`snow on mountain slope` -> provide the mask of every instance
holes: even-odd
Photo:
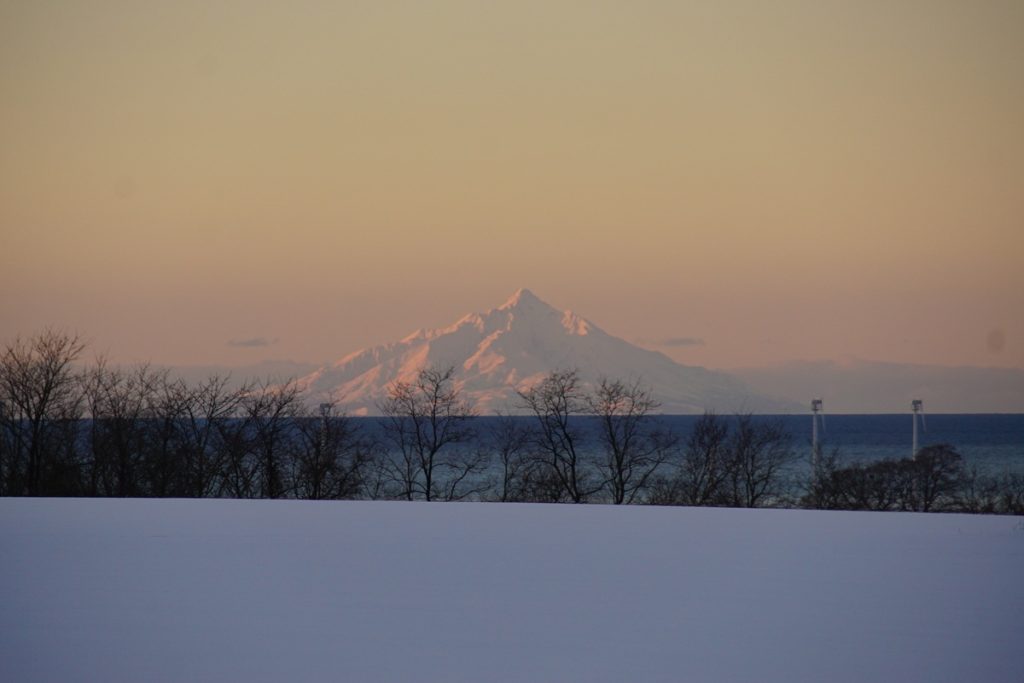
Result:
[[[791,403],[753,394],[743,383],[729,375],[699,367],[680,365],[661,353],[643,349],[607,333],[589,321],[570,311],[558,311],[526,289],[520,289],[504,304],[485,313],[469,314],[449,327],[433,330],[419,330],[400,341],[365,349],[352,354],[299,380],[316,400],[332,400],[353,414],[375,414],[378,402],[385,397],[391,382],[412,380],[423,367],[455,367],[457,384],[483,414],[499,410],[516,412],[518,401],[516,391],[531,387],[553,370],[577,368],[586,383],[602,377],[640,381],[651,388],[665,414],[699,413],[706,408],[722,411],[784,412],[794,407]]]

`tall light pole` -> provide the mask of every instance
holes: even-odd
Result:
[[[912,417],[913,421],[912,442],[912,458],[916,458],[919,446],[918,429],[918,422],[920,417],[922,428],[925,428],[923,409],[923,401],[915,398],[912,402]]]
[[[332,405],[326,402],[319,404],[319,410],[321,417],[320,442],[321,457],[325,456],[326,450],[327,440],[328,422],[331,411]]]
[[[818,426],[820,416],[822,422],[825,416],[819,415],[823,408],[823,401],[820,399],[812,399],[811,403],[812,415],[812,475],[816,483],[819,477],[820,459],[820,448]]]

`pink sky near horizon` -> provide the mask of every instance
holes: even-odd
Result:
[[[796,359],[845,359],[1024,368],[1024,3],[1012,1],[706,3],[574,1],[500,3],[440,2],[134,2],[106,0],[84,3],[13,0],[0,5],[0,342],[50,326],[79,331],[116,360],[182,365],[239,365],[270,359],[322,362],[498,306],[522,286],[559,309],[572,309],[612,334],[663,351],[680,362],[724,368],[765,365]]]

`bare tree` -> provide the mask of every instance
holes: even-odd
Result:
[[[769,501],[777,501],[784,490],[783,475],[786,467],[797,458],[791,446],[791,437],[779,421],[756,422],[750,414],[736,416],[736,426],[729,440],[730,476],[730,504],[737,507],[758,507]]]
[[[817,479],[813,482],[809,494],[804,497],[804,505],[812,508],[886,511],[891,510],[908,510],[912,504],[913,476],[907,460],[880,460],[868,463],[854,463],[839,467],[837,457],[823,460]]]
[[[929,512],[941,507],[951,505],[963,483],[964,476],[962,456],[949,444],[934,444],[922,447],[908,463],[913,477],[912,498],[910,508],[917,511]]]
[[[846,475],[845,482],[841,477],[840,484],[846,484],[845,489],[848,499],[852,500],[854,509],[881,510],[899,510],[903,511],[911,509],[914,483],[912,472],[906,460],[882,460],[859,467],[855,466],[838,471],[840,475]]]
[[[812,463],[811,473],[803,480],[803,495],[799,501],[801,507],[809,509],[841,509],[842,491],[839,485],[840,479],[837,475],[840,469],[841,453],[839,448],[835,447],[826,455],[819,455],[818,459]]]
[[[214,495],[235,498],[260,498],[262,493],[260,476],[262,463],[259,455],[252,421],[247,413],[244,395],[240,400],[236,415],[216,420],[215,460],[218,470],[218,480]]]
[[[582,446],[584,441],[583,431],[573,417],[586,412],[587,406],[584,393],[576,370],[553,371],[538,384],[526,391],[519,392],[522,404],[537,418],[531,441],[543,471],[537,473],[541,482],[557,484],[557,499],[550,502],[566,500],[576,503],[584,502],[601,488],[600,481],[595,484],[583,456]]]
[[[754,507],[761,503],[765,496],[778,494],[782,490],[781,469],[794,457],[788,447],[788,437],[777,423],[757,424],[750,415],[736,416],[732,430],[729,422],[712,412],[705,412],[694,424],[673,478],[659,478],[649,501],[656,504],[677,504],[697,506],[733,506]]]
[[[999,508],[1000,484],[997,478],[979,469],[976,464],[964,469],[961,479],[961,485],[955,495],[954,508],[959,511],[972,513],[993,514],[997,512]]]
[[[219,441],[225,421],[237,418],[241,401],[247,390],[247,386],[237,390],[230,390],[228,376],[212,376],[192,389],[179,379],[165,389],[171,393],[167,404],[176,406],[180,411],[180,417],[176,419],[175,426],[178,430],[178,452],[180,456],[181,480],[180,494],[189,497],[210,497],[222,495],[224,491],[224,477],[225,453]]]
[[[529,499],[527,484],[530,475],[531,461],[529,457],[529,432],[521,422],[509,415],[499,414],[488,434],[488,446],[497,458],[497,464],[501,469],[493,486],[495,500],[499,502],[521,502]]]
[[[171,381],[167,373],[163,373],[148,410],[151,416],[149,452],[144,465],[152,495],[157,497],[188,496],[188,474],[185,466],[188,462],[190,449],[185,426],[188,422],[189,406],[193,403],[192,392],[181,382]]]
[[[998,490],[994,483],[975,472],[965,472],[960,454],[947,444],[925,446],[919,450],[916,457],[897,460],[880,460],[865,464],[855,463],[840,467],[835,457],[825,460],[819,476],[802,502],[805,506],[829,509],[927,511],[939,509],[957,509],[967,511],[995,511]]]
[[[267,380],[254,385],[242,396],[241,407],[251,439],[252,449],[260,487],[260,497],[272,499],[286,496],[292,486],[286,471],[286,465],[290,457],[289,449],[292,445],[292,430],[301,405],[301,391],[296,382],[292,381],[279,385]]]
[[[90,417],[89,430],[92,460],[89,476],[89,491],[94,495],[125,496],[138,496],[148,494],[145,461],[150,452],[154,398],[167,375],[166,371],[158,373],[145,365],[129,370],[110,367],[105,358],[98,358],[94,367],[87,371],[84,377],[84,393]]]
[[[484,453],[463,447],[475,437],[470,422],[475,412],[454,384],[454,367],[442,368],[431,367],[421,370],[412,382],[398,381],[389,386],[388,398],[378,406],[386,418],[385,434],[394,450],[394,457],[385,458],[384,465],[392,482],[397,486],[396,496],[410,500],[421,498],[428,501],[438,499],[453,500],[465,498],[483,490],[485,484],[475,479],[485,466]]]
[[[657,430],[651,422],[651,413],[660,405],[652,397],[650,391],[638,382],[627,384],[621,381],[602,378],[593,392],[585,398],[588,412],[598,419],[599,427],[596,437],[604,452],[604,458],[598,461],[597,466],[614,504],[632,503],[645,488],[657,469],[665,462],[668,450],[674,445],[674,439],[667,433]]]
[[[21,457],[17,438],[19,430],[19,426],[14,417],[13,407],[8,406],[5,394],[0,393],[0,496],[10,495],[20,484],[17,479]]]
[[[325,403],[320,406],[320,414],[316,417],[305,415],[298,421],[299,441],[295,477],[295,494],[297,498],[312,499],[347,499],[359,497],[363,490],[369,467],[373,459],[373,443],[353,420],[343,413],[337,413],[334,403]]]
[[[51,330],[47,330],[29,339],[17,338],[0,352],[0,399],[5,407],[0,413],[10,450],[0,467],[8,494],[32,496],[58,492],[68,477],[77,477],[79,473],[71,471],[78,466],[73,460],[74,437],[58,438],[59,433],[73,426],[80,414],[81,402],[80,380],[73,366],[85,348],[85,342],[77,335]]]
[[[1013,472],[1006,472],[999,480],[1000,495],[999,496],[999,510],[1004,513],[1020,515],[1024,513],[1024,474]]]
[[[718,505],[723,503],[726,485],[730,476],[732,461],[728,449],[729,430],[726,421],[711,412],[705,412],[696,422],[689,437],[680,470],[680,493],[683,504],[698,506]]]

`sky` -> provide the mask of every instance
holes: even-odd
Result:
[[[559,308],[571,308],[609,332],[686,362],[721,368],[769,365],[795,359],[845,359],[1024,368],[1024,2],[1012,1],[602,2],[177,1],[173,2],[0,0],[0,339],[53,327],[78,331],[114,360],[177,364],[244,364],[272,358],[320,362],[497,306],[522,286]]]

